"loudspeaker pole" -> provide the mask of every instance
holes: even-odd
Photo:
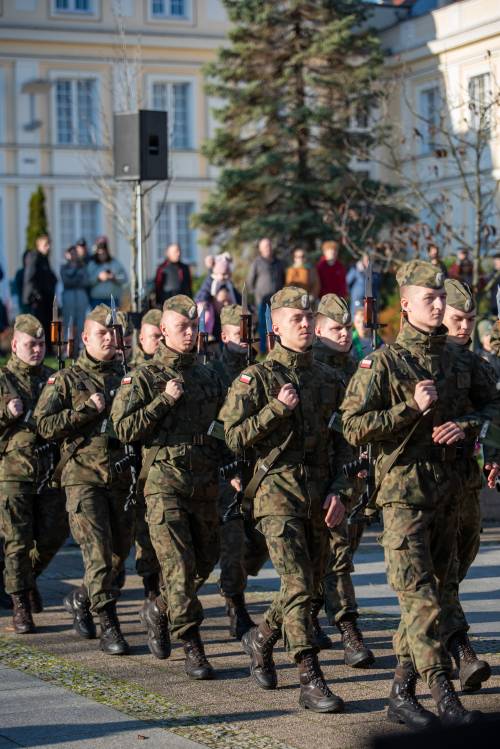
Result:
[[[137,265],[136,270],[136,285],[134,304],[136,312],[140,312],[142,307],[142,299],[144,290],[143,267],[143,231],[142,208],[142,187],[140,179],[135,186],[135,205],[136,227],[136,242],[137,250],[136,261]]]

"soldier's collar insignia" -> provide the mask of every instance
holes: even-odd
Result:
[[[360,368],[370,368],[372,367],[373,361],[369,359],[362,359],[360,363]]]
[[[239,380],[241,382],[245,384],[250,384],[250,383],[252,380],[253,379],[251,375],[244,373],[240,375]]]
[[[188,315],[189,319],[194,319],[196,315],[196,307],[193,305],[188,311]]]
[[[301,298],[301,305],[303,310],[308,309],[310,305],[309,300],[309,296],[308,294],[304,294]]]
[[[123,377],[121,381],[122,386],[123,385],[127,385],[131,383],[132,381],[132,377],[127,375],[128,376]]]

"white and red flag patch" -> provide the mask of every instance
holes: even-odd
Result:
[[[55,376],[50,376],[47,381],[47,384],[50,385],[54,384],[56,379]]]
[[[361,360],[361,361],[359,366],[362,368],[370,368],[372,367],[373,361],[365,358],[366,359]]]
[[[131,384],[132,380],[132,377],[130,376],[126,376],[122,378],[121,383],[122,385],[126,385]]]
[[[252,376],[248,374],[244,373],[240,375],[239,380],[241,382],[248,385],[252,380]]]

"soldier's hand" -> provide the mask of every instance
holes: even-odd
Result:
[[[325,517],[325,522],[328,528],[334,528],[342,522],[345,514],[345,508],[339,496],[334,494],[329,494],[326,498],[323,504],[323,509],[327,511]]]
[[[99,414],[103,411],[105,407],[105,399],[102,393],[93,393],[88,400],[94,404]]]
[[[436,444],[444,444],[449,445],[464,439],[465,435],[464,431],[453,422],[451,421],[433,428],[432,436],[433,440]]]
[[[496,489],[496,480],[500,472],[500,466],[495,463],[487,463],[484,467],[485,472],[488,472],[486,479],[487,479],[487,484],[490,489]]]
[[[165,387],[165,391],[163,391],[176,401],[183,395],[183,386],[181,381],[175,378],[168,381]]]
[[[236,492],[241,492],[242,490],[242,483],[240,478],[238,477],[233,477],[230,481],[231,486],[234,488]]]
[[[293,385],[289,383],[282,386],[278,394],[277,399],[285,405],[292,410],[298,405],[299,399],[298,395]]]
[[[16,397],[10,400],[7,405],[7,408],[12,418],[17,418],[22,415],[24,410],[23,405],[21,399]]]
[[[436,388],[433,380],[423,380],[418,382],[415,388],[414,397],[420,411],[423,413],[428,410],[438,397]]]

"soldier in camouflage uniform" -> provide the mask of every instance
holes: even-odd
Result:
[[[195,303],[188,296],[176,295],[165,302],[161,325],[164,338],[152,360],[136,370],[121,389],[113,405],[112,418],[117,433],[122,441],[140,442],[143,446],[141,477],[147,508],[147,520],[153,545],[161,567],[164,585],[156,601],[147,601],[143,610],[143,620],[148,628],[148,644],[153,653],[165,640],[167,629],[167,611],[172,637],[182,640],[186,657],[185,668],[188,677],[196,679],[212,679],[215,673],[206,658],[199,631],[204,614],[196,592],[210,574],[219,556],[219,520],[217,510],[218,484],[219,440],[206,434],[222,403],[224,387],[212,370],[196,363],[197,312]]]
[[[344,649],[344,659],[346,664],[356,668],[361,668],[371,665],[374,661],[373,653],[364,645],[362,634],[357,625],[357,621],[359,614],[351,574],[354,570],[352,558],[353,554],[349,527],[346,514],[343,522],[330,531],[330,555],[322,587],[323,596],[313,601],[312,616],[316,639],[322,649],[331,647],[331,642],[319,625],[318,614],[324,602],[329,623],[336,625],[341,635]],[[350,353],[352,346],[352,319],[347,301],[334,294],[327,294],[322,297],[317,311],[316,322],[316,337],[313,347],[314,358],[334,369],[336,381],[340,378],[344,392],[357,367]],[[362,481],[358,476],[353,487],[346,488],[340,495],[348,513],[357,502],[362,491]],[[358,546],[361,536],[357,529],[363,527],[362,523],[354,523],[354,543]]]
[[[493,327],[490,340],[491,351],[484,357],[493,368],[496,376],[498,389],[500,389],[500,322],[497,321]]]
[[[457,563],[448,579],[443,595],[446,599],[446,604],[455,615],[448,615],[441,625],[442,637],[458,668],[462,690],[477,690],[492,672],[487,662],[478,658],[467,635],[468,625],[458,597],[459,585],[465,577],[479,550],[481,526],[480,493],[482,486],[482,474],[474,453],[475,440],[472,436],[465,444],[469,456],[456,462],[456,470],[461,473],[463,488],[459,497],[458,516]],[[447,342],[465,372],[473,371],[472,380],[491,379],[493,375],[487,362],[469,349],[476,316],[475,300],[469,287],[454,279],[445,279],[445,289],[447,294],[446,307],[443,323],[448,329]],[[490,472],[494,469],[498,470],[499,453],[484,446],[485,468]]]
[[[63,495],[50,484],[39,493],[40,483],[47,471],[49,456],[42,450],[46,444],[37,432],[33,412],[43,387],[54,371],[43,365],[46,347],[43,327],[39,320],[30,314],[23,314],[16,317],[12,342],[12,354],[6,366],[0,369],[0,533],[4,540],[5,566],[5,587],[13,602],[13,622],[16,633],[22,634],[34,631],[32,614],[42,611],[42,603],[35,581],[62,545],[68,534],[68,525]]]
[[[161,318],[162,312],[157,309],[151,309],[142,316],[139,334],[139,343],[133,355],[130,365],[132,370],[152,359],[157,349],[162,337],[160,327]]]
[[[247,502],[242,504],[241,513],[235,512],[225,519],[226,514],[234,501],[236,492],[241,489],[241,471],[233,478],[221,481],[219,500],[219,512],[221,523],[220,590],[226,601],[226,610],[230,620],[230,635],[239,639],[255,624],[250,617],[246,608],[244,594],[248,575],[256,576],[269,557],[264,536],[256,529],[251,510]],[[223,344],[221,357],[212,361],[210,365],[218,374],[227,392],[233,382],[245,367],[247,362],[247,345],[241,343],[240,330],[241,307],[236,305],[228,305],[221,310],[221,336]],[[228,448],[223,457],[224,465],[231,464],[237,458]],[[245,460],[252,460],[248,451],[245,455]]]
[[[469,457],[469,444],[478,434],[486,418],[498,421],[500,414],[500,395],[487,371],[465,370],[446,343],[446,329],[442,324],[446,298],[443,274],[430,264],[420,261],[412,261],[402,266],[397,274],[404,320],[396,342],[365,357],[351,380],[342,406],[344,435],[355,446],[375,443],[377,450],[375,477],[378,488],[377,503],[383,510],[384,532],[382,537],[389,583],[397,593],[401,610],[401,621],[393,642],[398,661],[389,701],[388,719],[416,728],[428,726],[437,718],[418,703],[415,692],[418,672],[426,682],[437,705],[439,717],[444,724],[467,724],[477,719],[477,713],[465,711],[448,676],[438,626],[452,614],[443,604],[441,596],[453,567],[456,551],[458,512],[457,496],[463,491],[461,477],[456,468],[457,461]]]
[[[116,348],[110,308],[101,303],[87,315],[82,336],[84,348],[75,365],[59,372],[49,379],[36,408],[35,415],[40,433],[46,438],[61,441],[61,460],[56,469],[66,493],[71,532],[82,551],[85,570],[83,585],[65,597],[65,607],[73,615],[75,632],[84,638],[93,639],[96,633],[91,611],[99,615],[101,629],[100,648],[110,655],[128,654],[128,646],[121,632],[116,610],[116,600],[119,594],[117,578],[129,553],[133,536],[133,511],[123,508],[130,484],[130,472],[116,473],[115,464],[124,457],[123,448],[113,431],[110,416],[111,404],[122,378],[120,363],[116,359]]]
[[[319,666],[311,619],[311,597],[318,588],[324,572],[327,552],[326,526],[333,527],[342,521],[344,508],[333,486],[329,460],[329,448],[333,437],[328,428],[329,419],[340,404],[341,387],[332,382],[332,370],[313,359],[311,347],[314,334],[314,315],[308,295],[302,289],[292,286],[277,292],[271,299],[273,329],[279,340],[264,362],[246,368],[232,386],[220,415],[224,423],[227,444],[236,454],[253,447],[257,458],[255,474],[246,491],[254,494],[254,515],[266,540],[272,562],[280,577],[281,587],[262,623],[245,634],[242,639],[243,648],[251,658],[251,672],[258,685],[265,689],[277,688],[277,675],[272,655],[273,647],[282,634],[290,656],[298,664],[301,689],[299,703],[305,708],[320,712],[339,712],[343,710],[343,701],[329,690]],[[345,455],[338,454],[339,465],[345,461]]]

